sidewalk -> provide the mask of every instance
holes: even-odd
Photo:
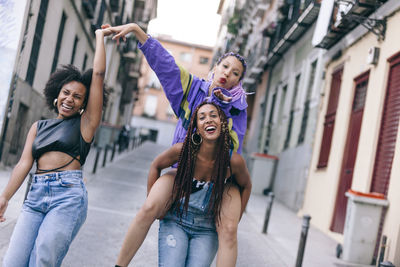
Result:
[[[148,169],[153,158],[166,148],[146,141],[142,146],[121,154],[116,153],[113,162],[107,160],[106,167],[101,167],[103,159],[100,155],[96,174],[91,174],[93,167],[96,150],[92,149],[84,169],[84,174],[89,194],[89,208],[88,217],[85,224],[72,244],[63,266],[113,266],[126,231],[131,221],[143,202],[146,195],[146,179]],[[295,266],[302,224],[302,219],[277,201],[273,203],[267,234],[261,234],[268,198],[266,196],[252,194],[245,213],[239,225],[238,238],[239,249],[237,266],[253,266],[290,267]],[[335,250],[337,243],[314,228],[310,227],[306,244],[303,262],[304,267],[356,266],[347,264],[335,258]],[[25,183],[10,202],[6,215],[7,219],[5,223],[0,224],[0,262],[7,248],[9,239],[21,206],[26,187]],[[157,266],[157,240],[158,221],[152,225],[146,240],[129,266]],[[11,169],[0,170],[0,190],[6,185]]]

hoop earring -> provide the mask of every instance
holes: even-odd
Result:
[[[82,115],[85,110],[82,108],[79,110],[79,114]]]
[[[191,139],[193,144],[197,146],[199,146],[202,142],[202,138],[200,134],[199,136],[199,134],[195,132],[195,133],[192,134]],[[195,140],[196,139],[198,140]]]
[[[55,98],[53,102],[53,106],[56,107],[57,107],[57,98]]]

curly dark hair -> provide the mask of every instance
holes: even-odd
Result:
[[[211,181],[214,185],[212,191],[208,209],[208,212],[219,222],[223,192],[225,187],[225,180],[228,168],[230,164],[230,154],[231,140],[226,116],[219,106],[212,102],[207,102],[205,101],[198,105],[193,114],[190,123],[184,143],[178,161],[178,168],[173,187],[172,208],[177,212],[179,216],[183,216],[183,211],[187,211],[190,197],[197,155],[198,152],[201,145],[194,144],[191,140],[192,134],[196,131],[197,125],[197,114],[200,107],[209,104],[213,105],[218,111],[221,122],[221,132],[216,145],[217,150],[214,166],[209,166],[213,169],[211,177]],[[183,204],[181,201],[183,198]]]
[[[86,89],[86,94],[84,103],[84,107],[86,105],[89,95],[91,82],[92,78],[93,69],[89,69],[82,73],[77,67],[69,64],[67,65],[63,65],[54,72],[51,75],[45,86],[44,91],[44,95],[46,99],[46,103],[50,110],[53,110],[58,113],[57,106],[56,108],[53,104],[54,99],[58,97],[61,89],[64,85],[70,82],[75,81],[82,83]],[[103,85],[103,109],[106,107],[108,98],[108,92]]]

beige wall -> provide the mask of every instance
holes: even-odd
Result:
[[[319,117],[308,184],[306,190],[304,205],[301,213],[309,213],[312,217],[312,224],[341,242],[343,236],[330,232],[329,228],[333,214],[339,180],[344,148],[346,140],[349,120],[354,93],[354,78],[370,69],[369,81],[357,154],[353,178],[352,189],[358,191],[369,192],[371,182],[383,105],[387,84],[389,66],[387,59],[400,51],[400,38],[398,30],[400,23],[400,13],[398,12],[388,19],[385,41],[379,42],[374,34],[369,33],[343,51],[343,55],[337,60],[327,64],[325,85]],[[388,236],[388,248],[386,254],[389,260],[396,261],[395,265],[400,263],[400,252],[395,249],[400,246],[399,239],[400,212],[398,212],[400,200],[400,182],[398,178],[400,174],[400,136],[398,136],[396,149],[392,167],[388,198],[390,205],[386,217],[383,234]],[[344,69],[341,87],[328,166],[320,170],[316,170],[323,130],[323,123],[329,97],[332,72],[343,63]],[[380,47],[379,63],[375,66],[366,63],[368,51],[373,46]]]

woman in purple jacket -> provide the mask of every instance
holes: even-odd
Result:
[[[246,129],[247,117],[246,110],[247,106],[245,93],[241,85],[241,81],[244,75],[246,68],[245,60],[240,55],[233,53],[227,53],[220,58],[213,69],[213,76],[211,81],[206,81],[190,74],[183,68],[176,63],[172,55],[155,39],[146,34],[136,23],[112,27],[108,25],[102,26],[114,32],[113,40],[125,39],[126,34],[133,32],[140,43],[139,45],[149,64],[156,74],[176,115],[179,119],[175,132],[173,144],[183,142],[185,137],[192,113],[197,106],[207,98],[219,104],[227,116],[232,144],[232,151],[241,153],[242,143]],[[154,220],[163,216],[168,209],[168,201],[170,200],[176,169],[173,169],[156,180],[148,179],[148,196],[144,204],[130,226],[118,259],[118,264],[125,267],[134,255],[142,243],[150,227]],[[237,227],[242,214],[250,192],[248,187],[240,193],[238,189],[233,187],[226,190],[221,210],[221,220],[217,224],[219,243],[217,258],[217,266],[234,266],[237,258]],[[248,185],[243,183],[242,187]],[[153,174],[148,177],[155,177]]]

